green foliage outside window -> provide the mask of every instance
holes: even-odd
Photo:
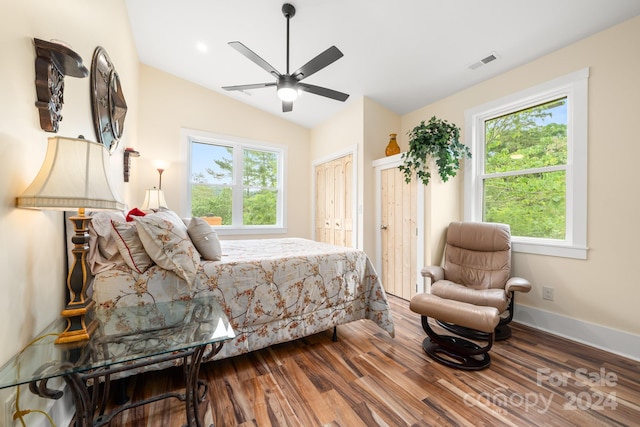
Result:
[[[484,193],[483,220],[489,222],[500,222],[510,224],[513,235],[517,236],[556,239],[564,239],[566,232],[566,174],[564,167],[567,162],[566,98],[544,104],[493,119],[485,122],[485,166]],[[559,166],[559,170],[548,169]]]
[[[192,184],[191,189],[191,206],[192,216],[196,217],[213,216],[218,216],[222,217],[222,225],[231,225],[232,219],[232,192],[231,188],[222,188],[212,187],[208,185],[200,184]]]
[[[277,220],[276,216],[277,206],[277,191],[267,190],[261,190],[257,192],[245,191],[244,195],[243,212],[243,221],[245,225],[275,225]]]

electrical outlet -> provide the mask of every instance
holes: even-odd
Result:
[[[4,406],[4,418],[5,420],[4,425],[8,427],[14,426],[15,424],[13,419],[13,415],[16,410],[16,393],[12,392],[10,396],[5,399]]]
[[[554,299],[554,289],[551,287],[543,287],[543,299],[546,300],[553,301]]]

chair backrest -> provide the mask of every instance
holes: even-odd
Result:
[[[453,222],[448,226],[444,261],[445,279],[476,289],[504,288],[510,276],[511,262],[511,237],[509,225],[496,223]]]

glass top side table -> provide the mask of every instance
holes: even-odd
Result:
[[[236,336],[224,312],[215,297],[208,296],[191,299],[111,309],[98,308],[93,312],[99,326],[88,341],[71,344],[53,344],[58,334],[63,331],[66,324],[64,319],[55,320],[26,347],[0,369],[0,389],[29,383],[31,391],[41,396],[56,399],[62,396],[62,392],[46,388],[47,380],[54,377],[63,377],[73,395],[76,412],[76,426],[98,426],[107,424],[114,415],[125,410],[161,399],[175,397],[185,402],[188,425],[202,426],[198,406],[206,396],[206,384],[198,380],[200,364],[220,351],[224,342]],[[123,405],[111,414],[95,416],[96,412],[101,413],[105,410],[110,380],[114,374],[129,371],[176,359],[182,359],[186,387],[184,395],[169,393],[138,402]],[[99,383],[99,388],[90,386]]]

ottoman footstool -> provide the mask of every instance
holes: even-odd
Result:
[[[413,297],[410,302],[410,309],[421,315],[422,326],[428,336],[423,342],[423,348],[428,355],[436,361],[450,367],[465,370],[479,370],[488,367],[492,361],[488,353],[493,344],[495,329],[500,320],[498,309],[493,307],[479,306],[453,300],[444,299],[431,294],[423,293]],[[460,337],[456,336],[438,334],[430,327],[428,317],[479,331],[487,333],[489,337],[486,343],[482,346]]]

